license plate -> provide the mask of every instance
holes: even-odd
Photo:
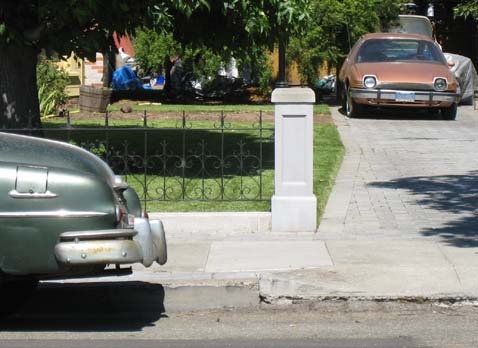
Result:
[[[415,102],[415,92],[395,92],[395,101],[400,102]]]

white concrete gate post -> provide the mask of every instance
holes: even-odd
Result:
[[[272,231],[283,232],[292,232],[315,231],[317,226],[317,200],[313,192],[313,105],[315,101],[315,94],[310,88],[276,88],[272,94],[272,101],[275,105],[275,192],[272,198],[271,206],[272,214]]]

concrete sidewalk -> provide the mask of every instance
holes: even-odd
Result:
[[[478,252],[476,202],[475,170],[478,166],[476,151],[478,140],[478,111],[474,112],[471,107],[460,107],[458,121],[452,122],[429,120],[403,120],[347,119],[333,108],[333,116],[347,150],[346,156],[317,233],[273,233],[269,231],[270,213],[225,213],[157,214],[163,221],[167,232],[169,260],[166,266],[147,268],[136,266],[133,275],[113,279],[118,281],[155,283],[165,286],[165,307],[171,309],[196,309],[216,307],[254,305],[261,301],[280,303],[298,300],[341,299],[394,300],[398,299],[463,300],[478,301]],[[105,279],[76,280],[82,282],[112,281],[110,277]],[[400,180],[413,180],[408,186],[401,186]],[[461,176],[460,180],[452,182],[449,177]]]

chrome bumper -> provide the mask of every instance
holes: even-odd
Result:
[[[350,92],[352,98],[363,99],[372,99],[372,100],[397,103],[404,102],[413,104],[413,100],[409,102],[405,101],[397,100],[397,93],[414,93],[414,102],[422,103],[427,102],[431,104],[438,102],[458,103],[460,99],[460,95],[457,93],[444,92],[426,91],[408,91],[402,90],[368,89],[351,88]]]
[[[60,241],[55,247],[55,254],[56,258],[60,263],[68,265],[118,264],[130,264],[140,262],[147,268],[155,261],[162,265],[166,263],[167,259],[167,251],[165,233],[161,221],[157,220],[149,220],[145,218],[135,218],[133,229],[121,229],[65,232],[59,236]]]

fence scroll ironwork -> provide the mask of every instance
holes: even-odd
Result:
[[[233,116],[228,116],[223,112],[216,116],[198,120],[183,113],[174,119],[166,122],[149,120],[149,115],[144,111],[141,124],[128,126],[113,126],[111,117],[107,112],[102,125],[83,124],[74,126],[68,113],[63,124],[44,122],[44,129],[17,129],[9,131],[69,142],[84,148],[104,159],[117,175],[121,175],[138,193],[145,207],[152,202],[179,201],[269,201],[273,188],[264,184],[265,175],[273,176],[274,158],[274,124],[264,122],[263,113],[259,112],[246,120],[236,121]]]

